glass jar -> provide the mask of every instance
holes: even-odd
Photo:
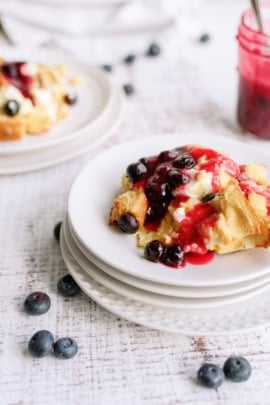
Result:
[[[270,3],[261,5],[263,20],[264,34],[258,32],[254,15],[252,10],[247,10],[242,16],[237,37],[239,46],[239,55],[238,68],[239,78],[238,101],[237,111],[238,121],[243,130],[258,137],[270,140]]]

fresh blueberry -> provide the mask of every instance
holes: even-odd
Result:
[[[171,199],[171,192],[168,183],[155,183],[151,181],[149,181],[146,185],[145,189],[145,193],[148,200],[151,201],[161,200],[165,201]]]
[[[147,56],[153,57],[157,56],[161,53],[161,49],[159,45],[156,43],[151,43],[146,53]]]
[[[21,74],[21,68],[24,64],[24,62],[13,62],[9,63],[3,64],[1,68],[3,73],[10,78],[18,78]]]
[[[122,214],[118,219],[117,223],[119,227],[124,233],[131,234],[137,232],[138,228],[139,228],[139,224],[137,220],[134,215],[126,213],[127,214]]]
[[[41,358],[46,356],[51,352],[53,351],[54,339],[52,333],[46,330],[40,330],[33,335],[29,342],[28,347],[29,352],[35,357]]]
[[[190,169],[194,167],[196,163],[194,159],[191,155],[185,154],[177,158],[173,161],[173,166],[177,168],[184,169]]]
[[[156,201],[152,202],[147,211],[146,219],[145,222],[148,223],[157,223],[161,221],[165,214],[167,210],[168,204],[169,203],[161,200],[158,201]]]
[[[163,253],[164,248],[162,243],[158,240],[154,240],[152,241],[151,241],[145,246],[144,251],[144,255],[147,260],[155,262],[158,262],[160,258]]]
[[[80,291],[80,288],[74,280],[70,274],[68,274],[60,278],[57,284],[57,288],[61,295],[68,297],[77,295]]]
[[[54,353],[57,358],[64,359],[69,359],[75,356],[78,350],[78,347],[76,342],[74,339],[65,337],[66,338],[61,338],[56,341],[54,345]]]
[[[184,258],[184,253],[182,249],[179,245],[175,244],[174,244],[165,248],[165,249],[162,256],[161,255],[160,261],[164,264],[171,267],[176,267],[182,263]]]
[[[130,181],[133,182],[133,183],[143,179],[147,173],[147,168],[144,163],[140,162],[135,162],[137,163],[132,163],[126,168],[127,175]]]
[[[123,89],[126,95],[128,95],[128,96],[134,93],[135,91],[134,86],[131,84],[125,84],[124,86],[123,84]]]
[[[7,100],[3,106],[4,113],[9,116],[14,116],[19,113],[20,108],[20,104],[15,100]]]
[[[65,99],[66,104],[70,105],[74,105],[77,101],[77,95],[75,94],[69,93],[64,96],[64,101]]]
[[[60,237],[60,232],[62,224],[62,222],[60,222],[56,224],[54,228],[54,236],[57,241],[59,241]]]
[[[210,39],[210,35],[207,33],[202,34],[199,38],[199,42],[201,43],[205,43],[209,41]]]
[[[207,194],[203,197],[201,198],[201,202],[206,203],[214,199],[218,194],[219,193],[210,193],[208,194]]]
[[[34,292],[27,296],[27,297],[24,302],[24,307],[26,312],[31,315],[39,315],[44,314],[49,310],[51,305],[51,301],[49,297],[46,293],[40,292]]]
[[[216,389],[217,388],[224,382],[225,376],[223,371],[219,366],[212,364],[208,363],[204,363],[199,369],[197,374],[197,378],[201,385],[202,385],[208,388],[212,388]]]
[[[179,156],[179,152],[175,149],[171,150],[162,151],[158,156],[158,159],[163,162],[167,161],[171,161],[172,160]]]
[[[241,357],[231,357],[226,360],[226,361],[223,368],[224,373],[227,378],[234,382],[243,382],[249,379],[250,375],[251,375],[252,369],[250,363],[245,358]]]
[[[110,71],[111,73],[113,69],[112,65],[108,64],[104,64],[103,66],[102,64],[102,69],[105,71],[110,73]]]
[[[127,55],[124,59],[124,63],[129,64],[130,64],[134,63],[136,59],[136,55],[132,54]]]

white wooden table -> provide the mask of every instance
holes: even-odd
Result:
[[[234,37],[240,11],[244,9],[247,2],[205,0],[197,2],[200,8],[195,8],[195,3],[182,15],[179,30],[164,48],[162,57],[151,60],[142,59],[129,68],[119,67],[112,76],[112,80],[120,84],[127,80],[135,84],[136,94],[127,100],[124,121],[116,133],[100,147],[88,154],[67,163],[38,172],[0,178],[0,222],[1,226],[0,241],[0,396],[0,405],[37,404],[199,404],[226,404],[249,405],[270,403],[270,328],[235,335],[206,338],[202,337],[180,336],[147,329],[119,318],[104,310],[82,294],[76,297],[65,299],[58,294],[56,287],[57,281],[66,271],[57,243],[53,237],[53,228],[65,215],[67,197],[72,181],[86,162],[103,149],[127,139],[143,137],[157,133],[179,132],[179,145],[183,134],[201,130],[243,139],[234,119],[236,91],[236,43]],[[225,383],[218,391],[205,389],[197,385],[194,380],[199,366],[206,360],[222,365],[226,358],[233,354],[246,356],[250,361],[254,370],[251,379],[243,384]],[[70,336],[77,340],[79,347],[78,355],[71,360],[60,361],[51,356],[41,359],[33,359],[27,352],[27,344],[33,333],[40,329],[48,329],[57,337]],[[23,301],[28,294],[38,290],[45,291],[50,295],[53,305],[47,314],[37,317],[27,316],[22,309]],[[205,29],[212,34],[212,40],[206,44],[199,45],[195,40]],[[188,20],[192,17],[195,22],[190,30]]]

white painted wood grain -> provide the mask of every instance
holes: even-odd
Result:
[[[66,273],[57,242],[53,239],[53,226],[65,217],[66,199],[73,180],[78,172],[90,158],[104,148],[127,139],[143,137],[157,133],[178,131],[181,144],[181,135],[203,129],[227,136],[242,137],[235,123],[234,114],[236,91],[236,58],[233,34],[238,15],[234,15],[232,10],[240,12],[247,2],[240,0],[237,7],[233,1],[205,1],[190,2],[193,7],[184,9],[184,18],[195,18],[195,23],[189,31],[186,19],[164,51],[163,56],[154,61],[143,58],[130,68],[119,67],[111,78],[120,85],[129,80],[136,86],[136,94],[127,101],[125,119],[118,131],[103,145],[89,154],[62,165],[34,173],[0,178],[0,381],[1,405],[36,404],[115,404],[119,405],[160,404],[220,404],[241,405],[270,404],[270,328],[231,336],[200,338],[178,336],[147,329],[119,318],[105,311],[82,294],[78,297],[65,299],[57,294],[56,285],[59,276]],[[221,365],[232,353],[246,356],[252,364],[253,372],[251,379],[245,384],[226,383],[217,391],[204,389],[194,382],[197,370],[203,361],[208,360]],[[43,328],[52,331],[56,337],[70,336],[78,340],[79,352],[72,360],[62,361],[50,356],[43,359],[32,359],[27,352],[27,342],[35,331]],[[27,294],[36,290],[46,291],[52,299],[52,307],[48,313],[39,317],[29,317],[22,311],[22,304]],[[202,30],[209,30],[213,35],[213,41],[200,47],[195,40]]]

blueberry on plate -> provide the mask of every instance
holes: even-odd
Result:
[[[78,350],[78,347],[76,341],[71,338],[65,337],[57,340],[54,345],[54,353],[57,358],[64,359],[69,359],[75,356]]]
[[[60,232],[62,224],[62,222],[60,222],[56,224],[54,228],[54,236],[57,241],[59,241],[60,237]]]
[[[137,232],[138,228],[139,228],[139,224],[135,216],[131,214],[127,213],[126,213],[119,216],[117,223],[122,232],[129,234],[133,234],[133,233]]]
[[[24,302],[24,307],[26,312],[31,315],[40,315],[44,314],[50,309],[51,303],[50,297],[45,293],[41,292],[34,292],[29,295],[26,298]]]
[[[146,175],[148,171],[147,167],[143,162],[139,161],[140,162],[137,162],[129,164],[126,170],[127,175],[130,181],[134,183],[138,181],[143,179]]]
[[[102,64],[102,69],[107,72],[111,73],[113,69],[112,65],[108,64],[104,64],[103,66]]]
[[[65,297],[75,296],[76,295],[80,292],[80,288],[77,284],[73,278],[70,274],[68,274],[60,278],[57,284],[57,288],[60,294]]]
[[[128,95],[128,96],[134,93],[135,91],[134,86],[131,84],[125,84],[124,86],[123,84],[123,89],[126,95]]]
[[[13,116],[17,115],[20,109],[20,104],[15,100],[7,100],[3,106],[3,109],[4,113],[8,116]]]
[[[213,388],[215,389],[219,387],[224,382],[225,378],[225,376],[223,370],[218,366],[214,364],[206,363],[199,368],[197,375],[197,378],[200,384],[205,387],[209,388]]]
[[[52,333],[47,330],[40,330],[34,334],[30,340],[28,345],[28,349],[31,355],[35,357],[41,358],[46,356],[53,351],[54,339]]]
[[[207,33],[203,33],[199,38],[199,42],[201,43],[205,43],[209,41],[210,39],[210,35]]]
[[[172,267],[176,267],[179,265],[181,265],[184,259],[184,253],[182,249],[179,245],[175,244],[174,244],[165,248],[163,253],[160,259],[161,262],[166,265]]]
[[[159,45],[156,43],[151,43],[146,53],[147,56],[153,57],[157,56],[161,53],[161,49]]]
[[[148,243],[147,244],[144,249],[144,255],[146,259],[153,262],[157,262],[159,261],[162,254],[163,254],[164,248],[163,244],[158,240],[153,240]]]
[[[224,365],[223,370],[226,377],[227,378],[234,382],[243,382],[247,380],[248,380],[251,375],[252,369],[250,364],[247,359],[238,356],[234,356],[227,359]]]
[[[136,55],[132,54],[127,55],[124,59],[124,63],[129,64],[130,64],[134,63],[136,59]]]

